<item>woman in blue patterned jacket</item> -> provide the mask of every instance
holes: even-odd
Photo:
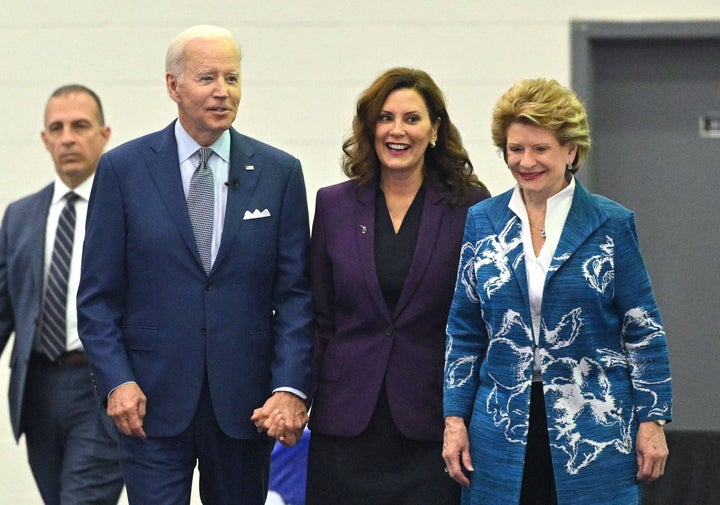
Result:
[[[520,80],[501,97],[493,112],[492,135],[517,183],[514,189],[473,206],[468,213],[456,288],[447,327],[444,411],[446,422],[443,454],[449,475],[464,486],[464,503],[473,505],[640,504],[642,484],[662,476],[668,452],[662,426],[671,419],[671,382],[665,333],[639,246],[633,213],[611,200],[589,193],[574,177],[591,147],[586,111],[574,93],[551,79]]]

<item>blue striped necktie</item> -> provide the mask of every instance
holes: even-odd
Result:
[[[40,346],[43,353],[50,359],[54,361],[66,351],[66,325],[68,282],[73,245],[76,218],[75,203],[79,196],[72,192],[65,194],[65,205],[60,213],[50,266],[47,276],[43,304],[40,338]]]
[[[213,152],[210,147],[203,147],[198,150],[200,162],[191,179],[187,200],[189,214],[197,246],[205,273],[209,272],[211,268],[211,253],[214,218],[214,183],[212,169],[206,164]]]

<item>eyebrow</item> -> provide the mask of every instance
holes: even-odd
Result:
[[[422,114],[422,112],[418,110],[414,110],[410,111],[404,112],[401,114],[405,115],[412,114]],[[382,108],[381,113],[393,113],[392,111],[385,109],[383,109]]]
[[[55,120],[48,123],[47,126],[48,128],[52,126],[56,126],[66,124],[66,123],[72,125],[83,123],[92,124],[92,120],[85,118],[76,118],[78,119],[73,119],[68,121],[60,120]]]

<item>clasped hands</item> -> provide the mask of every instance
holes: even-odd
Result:
[[[295,445],[300,439],[308,419],[307,409],[304,402],[300,397],[288,392],[278,391],[268,398],[263,406],[254,410],[251,420],[260,432],[266,432],[268,436],[276,438],[282,445],[289,447]],[[113,420],[120,432],[127,436],[132,436],[145,439],[146,435],[143,428],[143,419],[146,413],[146,398],[142,391],[136,383],[126,383],[115,389],[108,397],[108,414]]]
[[[304,401],[299,397],[289,392],[277,391],[268,399],[262,407],[255,409],[251,418],[259,432],[266,432],[268,436],[273,437],[286,447],[294,446],[300,439],[308,420],[307,410]]]

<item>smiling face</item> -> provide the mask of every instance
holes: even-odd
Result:
[[[575,156],[576,148],[574,144],[561,145],[558,141],[553,132],[545,128],[523,123],[514,122],[507,128],[507,157],[508,167],[521,189],[526,199],[545,200],[559,192],[569,184],[566,178],[567,164],[572,162]]]
[[[110,128],[100,124],[99,111],[95,101],[88,93],[75,92],[49,98],[46,106],[45,115],[45,129],[40,133],[47,151],[51,154],[58,176],[70,188],[75,188],[95,172],[99,159],[109,139]]]
[[[182,72],[178,76],[169,71],[166,75],[166,84],[171,98],[177,103],[179,120],[184,129],[202,146],[210,146],[225,130],[229,129],[236,117],[241,95],[239,53],[234,41],[228,38],[197,38],[187,44],[184,51],[185,58]]]
[[[438,121],[433,122],[429,116],[429,112],[423,98],[416,90],[409,88],[400,88],[390,93],[385,101],[375,126],[374,145],[381,167],[381,171],[404,171],[408,173],[415,173],[423,168],[425,152],[430,142],[435,142],[437,138]]]

